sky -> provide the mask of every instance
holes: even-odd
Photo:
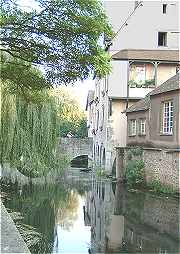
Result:
[[[85,205],[85,201],[83,197],[78,196],[78,202],[77,217],[72,226],[70,229],[71,230],[63,229],[61,225],[56,224],[57,233],[57,237],[55,240],[53,253],[63,253],[70,254],[74,253],[79,254],[83,254],[88,253],[88,249],[90,246],[91,239],[91,235],[90,226],[85,226],[84,223],[83,205]]]

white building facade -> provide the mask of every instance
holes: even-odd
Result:
[[[126,147],[126,139],[127,119],[124,113],[125,109],[143,97],[149,92],[175,74],[179,67],[178,36],[178,2],[150,1],[104,1],[105,9],[113,26],[114,30],[117,34],[108,50],[112,57],[112,73],[102,80],[96,80],[94,95],[94,99],[91,103],[91,123],[89,128],[93,137],[93,150],[94,162],[106,170],[109,174],[113,174],[113,167],[115,171],[115,147]]]

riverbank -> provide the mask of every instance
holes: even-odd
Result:
[[[30,253],[30,252],[25,243],[19,232],[16,227],[12,219],[8,213],[6,209],[2,203],[1,204],[1,253]]]

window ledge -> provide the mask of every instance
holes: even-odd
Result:
[[[127,135],[130,137],[135,137],[137,135],[133,134],[135,135]]]
[[[173,133],[160,133],[160,136],[173,136]]]
[[[146,136],[146,134],[138,134],[138,136]]]

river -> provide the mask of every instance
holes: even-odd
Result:
[[[5,206],[14,218],[29,247],[31,253],[136,253],[179,253],[179,232],[178,213],[179,204],[177,199],[166,196],[157,196],[147,193],[133,191],[129,192],[120,184],[107,180],[98,179],[90,173],[83,173],[77,170],[75,174],[70,171],[66,181],[57,181],[53,183],[31,184],[21,184],[16,181],[12,182],[9,178],[1,179],[1,189]]]

